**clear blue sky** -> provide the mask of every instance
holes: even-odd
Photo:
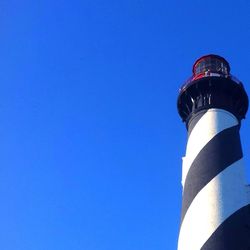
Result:
[[[246,0],[231,1],[141,0],[49,0],[2,0],[0,4],[0,147],[0,250],[176,250],[181,204],[181,158],[184,154],[186,139],[186,130],[177,113],[176,102],[179,86],[190,76],[193,62],[203,54],[215,53],[225,57],[231,64],[232,72],[244,82],[246,89],[250,95],[250,2]],[[250,118],[242,124],[242,137],[247,166],[250,164]]]

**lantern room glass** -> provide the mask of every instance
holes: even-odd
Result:
[[[228,74],[228,70],[227,66],[223,61],[218,59],[219,58],[209,57],[208,57],[203,59],[199,62],[197,64],[194,71],[195,75],[201,74],[206,72],[210,72],[222,74],[226,75]]]

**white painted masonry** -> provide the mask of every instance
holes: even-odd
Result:
[[[234,115],[227,111],[220,109],[209,109],[201,118],[197,123],[193,129],[190,135],[187,143],[186,152],[186,156],[181,159],[183,159],[182,174],[182,184],[184,187],[186,176],[192,163],[198,154],[207,143],[217,134],[225,129],[229,128],[238,124],[238,121]]]
[[[178,245],[178,250],[200,250],[203,245],[222,222],[239,209],[250,202],[247,198],[245,186],[246,181],[245,179],[243,159],[242,159],[228,167],[208,183],[197,195],[190,206],[185,216],[181,226]]]

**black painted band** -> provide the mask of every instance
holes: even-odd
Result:
[[[220,225],[206,242],[201,249],[202,250],[249,250],[250,248],[250,205],[248,205],[243,207],[237,211],[229,217]]]
[[[207,185],[212,179],[229,166],[242,158],[242,152],[240,139],[239,132],[239,126],[237,125],[224,130],[219,133],[209,141],[199,153],[193,162],[186,177],[183,193],[182,209],[182,213],[181,220],[182,221],[188,209],[196,195],[199,193],[201,189]]]
[[[195,115],[191,116],[193,117],[189,120],[187,127],[188,125],[188,137],[189,137],[193,129],[201,118],[204,116],[207,111],[208,110],[203,110],[201,111]]]

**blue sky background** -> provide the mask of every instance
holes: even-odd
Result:
[[[246,0],[231,1],[139,0],[84,0],[60,1],[2,0],[0,4],[0,217],[0,250],[176,250],[180,219],[181,197],[181,158],[184,153],[186,140],[186,130],[177,113],[176,102],[179,86],[190,76],[193,62],[204,54],[215,53],[225,57],[231,64],[232,71],[244,84],[250,94],[250,2]],[[249,171],[250,157],[250,118],[243,122],[241,133],[246,161]]]

